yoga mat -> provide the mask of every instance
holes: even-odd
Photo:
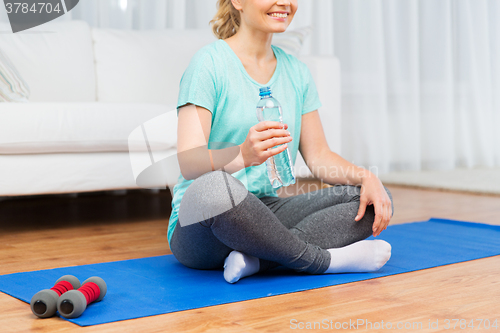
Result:
[[[108,284],[107,296],[99,303],[91,304],[81,317],[69,320],[81,326],[86,326],[161,314],[277,295],[370,279],[465,261],[492,256],[500,254],[500,226],[433,218],[428,221],[389,226],[378,238],[386,240],[392,245],[392,257],[382,269],[373,273],[353,273],[318,275],[298,273],[282,268],[245,278],[234,284],[229,284],[223,279],[222,270],[196,270],[185,267],[170,255],[96,264],[19,273],[0,276],[0,291],[29,303],[32,296],[41,289],[50,288],[59,277],[68,274],[74,275],[82,281],[93,275],[101,276]]]

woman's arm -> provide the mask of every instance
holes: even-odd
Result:
[[[208,148],[208,144],[211,128],[212,113],[208,110],[202,107],[191,104],[187,104],[179,109],[178,117],[177,146],[178,159],[181,173],[185,179],[190,180],[194,179],[208,172],[224,168],[227,172],[232,173],[237,171],[243,168],[242,158],[239,146],[231,147],[218,150],[215,155]]]
[[[329,149],[324,133],[318,111],[317,110],[303,115],[301,129],[299,149],[307,165],[315,177],[329,184],[361,185],[360,205],[357,217],[354,219],[357,221],[363,217],[367,205],[374,204],[375,211],[376,215],[373,227],[373,235],[376,236],[387,227],[392,216],[392,210],[391,201],[380,180],[370,171],[352,164],[340,156]]]
[[[307,165],[315,177],[329,184],[339,184],[358,185],[362,183],[363,178],[368,176],[369,171],[353,164],[344,159],[339,155],[331,151],[328,146],[319,115],[318,110],[308,113],[302,116],[301,132],[299,149]]]

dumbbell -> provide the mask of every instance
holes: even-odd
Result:
[[[56,312],[57,308],[57,302],[60,296],[66,292],[70,290],[77,289],[81,286],[80,282],[75,276],[69,275],[65,275],[57,280],[55,285],[51,288],[42,290],[36,293],[32,298],[30,304],[32,312],[37,316],[41,318],[45,318],[53,316]]]
[[[57,309],[60,315],[66,318],[75,318],[80,316],[85,310],[90,303],[102,301],[107,291],[107,286],[104,280],[100,277],[94,276],[84,281],[81,287],[77,290],[70,290],[57,300]]]

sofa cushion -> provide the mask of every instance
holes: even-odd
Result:
[[[6,23],[0,23],[0,44],[4,52],[30,87],[31,93],[30,102],[92,102],[96,100],[95,74],[90,26],[85,21],[67,21],[65,22],[50,22],[24,32],[12,33],[6,33],[12,31],[10,25]]]
[[[180,80],[192,57],[201,47],[217,40],[209,29],[177,30],[168,29],[160,30],[147,30],[141,31],[109,29],[92,29],[95,56],[97,83],[97,100],[103,102],[136,102],[174,104],[177,102]]]
[[[30,92],[29,87],[23,79],[12,63],[0,48],[0,102],[27,102],[29,98]]]
[[[94,152],[127,152],[131,150],[143,150],[143,141],[129,142],[129,136],[136,127],[151,119],[175,109],[175,104],[169,107],[163,104],[117,103],[5,103],[0,110],[0,154],[25,154],[70,152],[71,153]],[[164,135],[150,138],[151,148],[155,150],[162,150],[176,147],[176,121],[164,126]]]

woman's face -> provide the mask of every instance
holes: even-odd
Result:
[[[297,0],[232,0],[234,6],[240,13],[242,23],[254,29],[270,33],[277,33],[284,32],[291,22],[298,7]]]

